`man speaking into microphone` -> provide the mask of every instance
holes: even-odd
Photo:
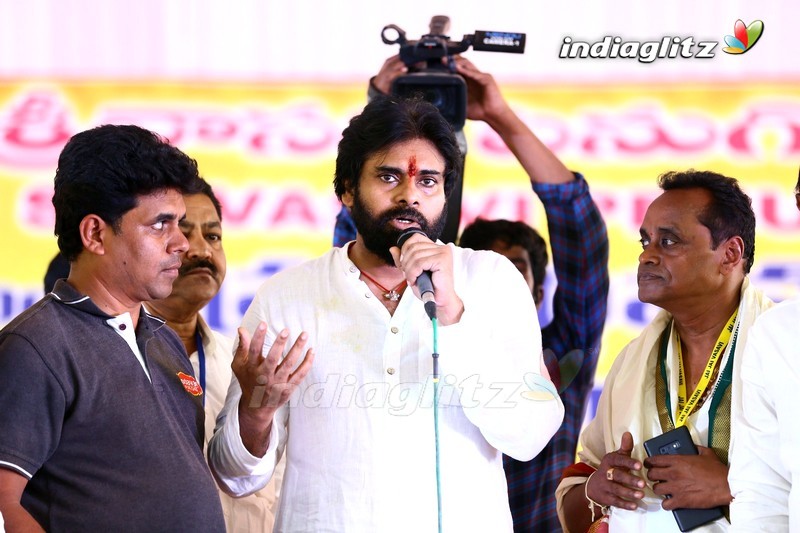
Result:
[[[501,454],[529,461],[544,447],[561,423],[564,409],[552,384],[542,371],[541,342],[535,306],[522,276],[506,258],[492,252],[468,250],[436,241],[445,222],[448,195],[460,171],[461,157],[452,129],[434,106],[424,101],[387,97],[372,101],[345,129],[338,147],[334,185],[336,194],[350,210],[357,229],[355,242],[269,278],[258,290],[241,327],[233,367],[237,380],[232,384],[209,449],[209,461],[220,485],[233,495],[248,494],[266,485],[278,460],[285,452],[287,461],[275,531],[416,531],[480,531],[513,531]],[[428,315],[420,299],[420,276],[429,276],[433,295]],[[438,402],[434,402],[432,353],[439,352]]]

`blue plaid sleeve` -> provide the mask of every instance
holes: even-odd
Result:
[[[609,284],[608,267],[609,248],[606,227],[597,207],[590,195],[588,185],[579,173],[574,181],[564,184],[533,184],[533,188],[543,203],[548,223],[550,245],[558,284],[553,301],[553,321],[541,331],[543,348],[558,362],[557,375],[560,379],[560,393],[565,409],[564,422],[546,448],[533,461],[521,462],[505,456],[504,461],[515,532],[561,532],[556,510],[555,491],[564,469],[574,463],[577,443],[589,395],[592,389],[600,348],[600,341],[605,320]]]
[[[356,229],[348,209],[343,204],[340,211],[337,215],[333,238],[333,245],[336,247],[341,247],[356,238]]]
[[[571,351],[577,349],[596,354],[605,320],[609,284],[608,265],[609,247],[606,227],[599,211],[590,194],[588,185],[580,174],[576,174],[576,180],[566,184],[534,184],[533,188],[544,205],[549,231],[549,239],[553,257],[553,265],[558,284],[553,301],[553,321],[545,328],[553,344],[543,346],[553,350],[559,359]]]

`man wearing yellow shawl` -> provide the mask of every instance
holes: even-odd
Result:
[[[671,510],[722,507],[726,514],[731,495],[727,480],[731,426],[741,414],[740,362],[749,329],[756,317],[773,304],[764,294],[750,285],[747,277],[754,260],[755,218],[749,197],[742,192],[736,180],[711,172],[690,170],[662,175],[658,184],[664,192],[650,204],[640,230],[642,247],[637,276],[640,300],[662,308],[652,322],[617,357],[605,381],[596,417],[581,434],[580,462],[567,469],[556,493],[559,517],[566,531],[657,532],[680,531]],[[647,458],[642,442],[685,424],[700,453],[696,455],[663,455]],[[725,516],[695,529],[699,532],[727,531],[729,523]]]

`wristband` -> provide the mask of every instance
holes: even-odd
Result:
[[[595,507],[598,507],[600,510],[600,516],[601,518],[607,514],[608,514],[608,506],[601,505],[589,497],[588,492],[588,485],[591,478],[596,472],[596,470],[588,477],[584,486],[584,493],[585,497],[588,502],[588,508],[590,509],[592,517],[590,522],[595,523]]]

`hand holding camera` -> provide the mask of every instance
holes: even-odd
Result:
[[[489,82],[500,96],[491,76],[480,72],[468,62],[461,71],[457,63],[464,60],[457,55],[472,47],[476,50],[524,53],[525,34],[517,33],[477,31],[473,34],[465,35],[461,41],[453,41],[445,34],[449,29],[449,18],[445,16],[434,16],[431,20],[429,33],[414,41],[407,40],[404,30],[392,24],[383,28],[381,36],[384,43],[401,45],[399,55],[386,61],[380,72],[386,71],[386,76],[377,75],[374,81],[375,87],[383,92],[389,78],[394,74],[389,93],[406,97],[420,94],[426,100],[434,104],[456,131],[462,129],[467,118],[483,119],[477,111],[475,117],[468,115],[468,83],[464,77],[477,83],[476,88],[485,88]],[[398,59],[408,69],[403,74]],[[476,75],[472,75],[470,68],[474,69]],[[396,34],[395,38],[390,37],[391,32]],[[475,77],[481,73],[483,78]]]

